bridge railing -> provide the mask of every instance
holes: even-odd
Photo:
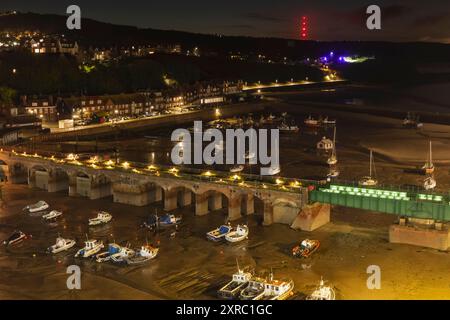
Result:
[[[95,163],[89,161],[96,155],[94,154],[84,154],[78,155],[77,162],[67,159],[68,154],[53,152],[28,153],[19,148],[10,148],[10,150],[0,149],[14,156],[41,159],[48,161],[53,161],[70,165],[80,165],[100,169],[112,169],[127,172],[132,172],[141,174],[154,175],[173,178],[176,178],[220,184],[233,185],[246,188],[265,189],[284,192],[297,193],[301,193],[303,188],[318,184],[318,182],[313,180],[305,180],[290,178],[244,174],[238,174],[221,171],[211,171],[181,166],[156,165],[156,164],[127,161],[119,162],[107,158],[99,160]],[[110,168],[103,167],[108,160],[113,161]],[[127,163],[126,169],[123,165]]]

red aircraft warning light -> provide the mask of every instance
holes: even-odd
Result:
[[[308,36],[308,27],[307,18],[306,16],[302,16],[301,21],[300,36],[301,40],[307,40]]]

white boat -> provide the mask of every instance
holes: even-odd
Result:
[[[229,170],[231,171],[229,172],[236,173],[243,171],[244,167],[243,165],[238,165],[233,167]]]
[[[427,190],[431,190],[435,188],[436,186],[436,181],[433,176],[428,176],[424,181],[424,189]]]
[[[434,165],[432,161],[432,143],[433,142],[429,141],[429,153],[427,162],[426,162],[422,168],[426,174],[431,174],[433,173],[435,169]]]
[[[223,225],[207,233],[207,237],[208,239],[216,242],[219,241],[223,240],[227,234],[231,232],[234,229],[229,225]]]
[[[63,213],[59,211],[55,210],[52,210],[51,212],[42,216],[43,219],[48,220],[56,219],[56,218],[61,216]]]
[[[323,124],[326,125],[334,125],[336,124],[336,120],[331,120],[327,117],[325,117],[322,121]]]
[[[282,123],[278,128],[281,133],[295,133],[299,132],[299,127],[296,125],[288,125],[284,123]]]
[[[307,119],[304,120],[304,124],[307,126],[313,127],[317,127],[321,125],[320,124],[319,120],[312,118],[311,114]]]
[[[159,249],[149,245],[144,245],[146,246],[142,246],[140,250],[138,250],[136,254],[130,257],[125,257],[124,259],[126,263],[131,265],[144,263],[155,258],[158,255]]]
[[[239,242],[245,239],[248,239],[249,229],[247,225],[238,225],[235,230],[232,231],[225,235],[225,238],[227,241],[232,243]]]
[[[371,149],[370,152],[370,162],[369,166],[370,166],[369,172],[369,176],[362,177],[359,182],[360,185],[363,186],[376,186],[378,183],[377,179],[373,177],[372,176],[372,175],[375,171],[374,163],[373,158],[373,154]]]
[[[307,297],[307,300],[335,300],[335,293],[332,287],[330,286],[326,286],[324,283],[323,279],[321,279],[318,287],[314,290],[312,294]]]
[[[245,285],[250,281],[253,276],[251,272],[247,272],[239,268],[239,264],[237,262],[237,272],[233,274],[231,281],[229,282],[218,290],[218,297],[226,299],[232,299],[237,297]]]
[[[79,257],[86,258],[90,257],[96,254],[103,248],[104,248],[103,242],[95,240],[86,240],[85,243],[85,247],[79,250],[75,255],[75,257]]]
[[[269,168],[267,174],[265,175],[269,175],[271,176],[279,174],[281,171],[281,170],[280,166],[273,166]]]
[[[284,300],[288,298],[292,293],[294,288],[294,284],[292,280],[273,280],[273,273],[271,273],[268,280],[260,278],[252,278],[249,282],[247,286],[242,290],[240,295],[241,299],[246,300]]]
[[[97,214],[97,217],[90,219],[89,220],[89,225],[92,226],[103,224],[105,224],[111,221],[112,217],[112,215],[106,212],[102,211]]]
[[[26,206],[23,210],[26,210],[30,212],[31,213],[42,211],[48,209],[49,207],[48,203],[45,203],[47,202],[41,200],[34,204]]]
[[[65,251],[73,247],[76,243],[76,241],[71,239],[67,239],[60,237],[59,236],[56,240],[56,243],[48,248],[47,251],[53,254],[59,253],[60,252]]]
[[[118,263],[124,262],[126,259],[132,257],[134,254],[135,256],[135,251],[127,247],[121,247],[119,252],[112,255],[111,256],[111,261]]]

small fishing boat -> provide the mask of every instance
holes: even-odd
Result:
[[[42,216],[43,219],[48,221],[51,220],[55,219],[59,217],[64,213],[61,212],[56,210],[52,210],[51,212]]]
[[[425,179],[424,182],[424,189],[427,190],[431,190],[435,188],[436,186],[436,181],[433,176],[434,175],[431,175]]]
[[[302,241],[300,245],[296,246],[292,249],[292,254],[294,257],[307,258],[313,253],[320,247],[320,243],[319,240],[314,240],[306,239]]]
[[[116,254],[111,255],[111,261],[115,262],[116,263],[121,263],[126,261],[124,260],[135,255],[135,251],[127,247],[121,247],[119,251],[120,252],[114,253]]]
[[[27,239],[27,235],[21,231],[14,231],[5,241],[4,239],[3,244],[7,246],[10,245],[14,245],[19,243],[26,239]]]
[[[239,268],[239,264],[237,262],[237,272],[233,274],[231,281],[229,282],[219,289],[217,293],[220,298],[227,299],[232,299],[237,297],[240,293],[244,286],[250,281],[253,276],[251,272],[245,271]]]
[[[369,172],[369,176],[365,176],[360,179],[359,184],[362,186],[376,186],[378,183],[377,179],[372,176],[373,172],[375,175],[375,168],[374,163],[372,150],[370,150],[370,155]]]
[[[314,119],[310,114],[308,118],[304,120],[304,124],[307,126],[312,127],[316,127],[320,126],[320,121],[316,119]]]
[[[426,162],[422,168],[424,170],[425,174],[431,174],[433,173],[435,169],[434,165],[432,161],[432,143],[433,142],[429,141],[429,153],[427,162]]]
[[[89,225],[92,226],[103,224],[105,224],[111,221],[112,217],[112,215],[106,212],[102,211],[97,214],[97,217],[90,219],[89,220]]]
[[[336,124],[336,120],[334,119],[330,119],[327,117],[325,117],[322,121],[323,124],[326,125],[334,125]]]
[[[241,299],[246,300],[285,300],[291,295],[294,288],[294,284],[292,280],[274,280],[272,271],[268,280],[257,277],[253,278],[249,281],[247,286],[242,290],[240,295]]]
[[[108,251],[103,252],[98,254],[95,256],[96,260],[96,262],[101,263],[108,261],[111,259],[111,256],[121,251],[121,246],[115,243],[111,243],[109,244],[108,245]]]
[[[271,176],[279,174],[281,171],[281,170],[280,166],[271,166],[266,173],[266,175],[270,175]]]
[[[53,254],[56,254],[60,252],[68,250],[73,247],[76,243],[76,241],[71,239],[67,239],[60,237],[58,237],[55,244],[47,248],[47,251]]]
[[[298,133],[299,131],[299,127],[296,125],[288,125],[284,123],[282,123],[278,128],[281,134],[282,133]]]
[[[248,282],[248,283],[245,287],[241,292],[239,296],[241,300],[260,300],[257,298],[260,298],[264,292],[265,285],[265,281],[263,278],[257,277],[252,277]]]
[[[160,226],[170,226],[179,224],[181,222],[182,218],[181,216],[176,216],[172,214],[166,214],[160,217],[159,217],[158,221]]]
[[[238,166],[233,166],[230,170],[231,173],[237,173],[243,171],[244,167],[243,165],[236,165]]]
[[[229,225],[223,225],[207,233],[207,238],[212,241],[216,241],[215,242],[223,240],[227,234],[228,234],[234,229]]]
[[[140,250],[138,250],[136,254],[132,256],[124,258],[125,262],[130,265],[139,264],[144,263],[155,258],[158,254],[160,248],[156,248],[150,245],[143,245]]]
[[[85,241],[85,247],[79,250],[78,251],[75,255],[75,257],[79,257],[86,258],[90,257],[96,254],[103,248],[104,248],[103,242],[95,240],[89,240],[89,239]]]
[[[31,213],[42,211],[48,209],[49,207],[48,203],[45,203],[47,202],[40,200],[42,201],[38,201],[37,203],[26,206],[23,210],[28,212]]]
[[[225,235],[225,238],[227,241],[232,243],[239,242],[245,239],[248,239],[249,229],[247,225],[238,225],[235,230],[232,231]]]
[[[321,278],[319,285],[312,293],[312,294],[307,297],[306,300],[335,300],[335,293],[334,289],[330,286],[325,285],[323,279]]]

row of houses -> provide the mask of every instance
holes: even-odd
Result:
[[[178,110],[196,105],[201,106],[217,105],[231,101],[232,97],[241,93],[243,85],[242,81],[225,81],[219,82],[198,83],[194,85],[161,91],[151,91],[128,94],[93,96],[86,96],[62,98],[45,97],[37,99],[35,98],[23,97],[19,107],[10,112],[20,114],[20,108],[27,114],[34,115],[38,118],[44,121],[53,122],[69,117],[82,118],[87,118],[97,113],[106,113],[110,116],[136,116],[171,110]]]

